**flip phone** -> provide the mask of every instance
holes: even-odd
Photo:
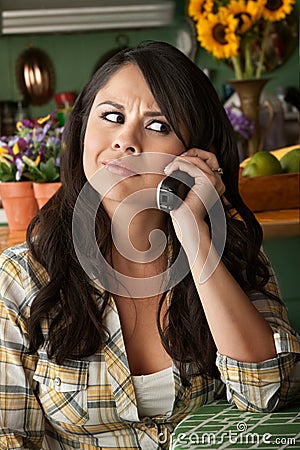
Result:
[[[187,173],[179,170],[176,170],[160,182],[157,188],[157,205],[159,209],[164,211],[168,213],[174,209],[177,209],[184,200],[192,186],[195,184],[194,178]]]

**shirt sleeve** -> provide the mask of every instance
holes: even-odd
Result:
[[[241,409],[256,412],[270,412],[283,406],[292,401],[300,390],[300,337],[291,327],[288,320],[287,309],[283,302],[271,299],[261,292],[255,292],[250,295],[251,301],[269,324],[272,329],[277,354],[275,358],[257,363],[240,362],[218,353],[216,363],[221,375],[221,379],[225,383],[227,391],[227,399]],[[277,281],[271,265],[269,265],[270,277],[266,289],[281,299]]]
[[[28,355],[28,342],[25,324],[29,308],[24,286],[30,280],[22,278],[22,269],[20,263],[2,254],[0,258],[0,406],[0,449],[41,449],[44,433],[44,420],[42,411],[35,395],[36,382],[32,380],[37,360],[36,355]]]

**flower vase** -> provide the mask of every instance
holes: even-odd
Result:
[[[0,193],[4,209],[7,217],[9,229],[11,231],[26,230],[30,222],[38,212],[38,206],[34,196],[33,185],[32,181],[20,181],[18,182],[4,182],[0,183]]]
[[[262,140],[260,122],[260,98],[262,90],[265,85],[270,79],[253,79],[231,80],[227,81],[234,89],[238,95],[240,99],[241,105],[241,109],[245,116],[249,118],[253,122],[254,126],[254,132],[252,136],[247,140],[247,150],[248,156],[252,156],[255,153],[262,149],[263,144]]]
[[[39,209],[41,209],[48,201],[58,190],[61,186],[61,182],[52,182],[38,183],[34,182],[33,184],[34,194],[38,204]]]

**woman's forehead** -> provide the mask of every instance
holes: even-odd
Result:
[[[140,100],[151,109],[158,109],[157,101],[155,99],[141,70],[134,64],[126,64],[119,68],[98,91],[95,97],[95,103],[96,103],[103,99],[116,100],[126,103],[131,100],[133,101]]]

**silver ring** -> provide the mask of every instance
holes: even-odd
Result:
[[[216,168],[212,168],[212,170],[211,168],[212,172],[216,172],[220,174],[221,176],[223,173],[223,169],[220,167]]]

